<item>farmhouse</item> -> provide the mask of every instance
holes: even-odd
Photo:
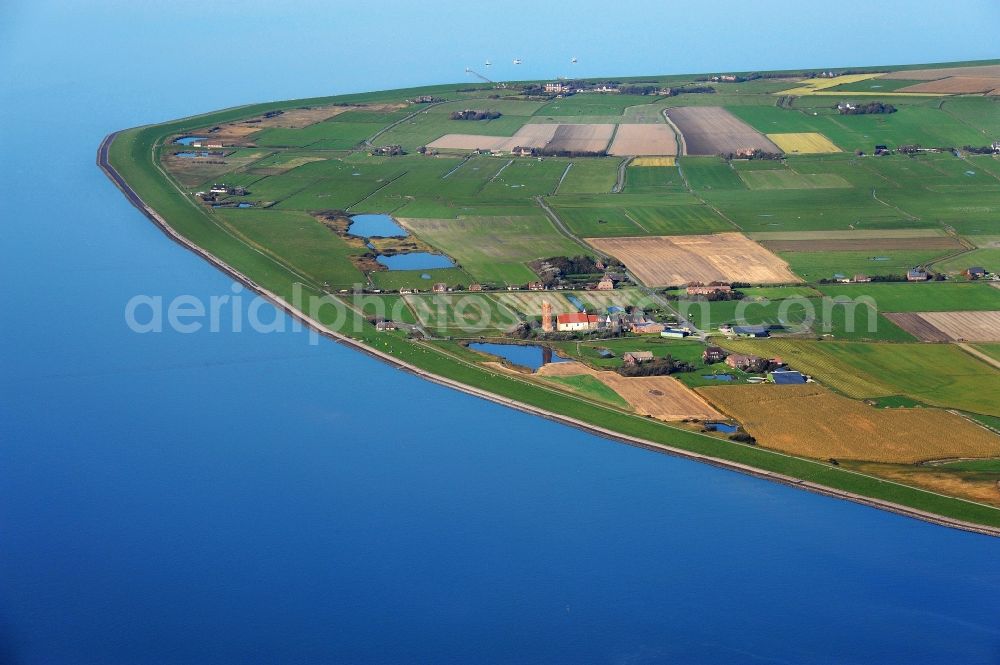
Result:
[[[432,288],[433,293],[443,293],[447,292],[448,288],[446,283],[435,283]]]
[[[381,331],[393,331],[397,330],[396,325],[391,321],[379,321],[375,323],[376,330]]]
[[[655,359],[651,351],[636,351],[634,352],[627,352],[623,354],[622,359],[626,365],[637,365],[645,362],[649,362]]]
[[[853,278],[853,282],[858,283],[867,283],[872,281],[870,277],[864,274],[856,274]]]
[[[516,146],[511,149],[511,155],[516,156],[528,157],[532,156],[536,154],[535,148],[528,147],[524,146]]]
[[[708,285],[704,285],[692,283],[686,289],[687,295],[711,295],[717,293],[728,293],[732,291],[732,287],[728,284]]]
[[[613,280],[609,277],[605,276],[602,280],[599,281],[596,287],[597,290],[614,290],[614,284]]]
[[[964,273],[965,276],[970,279],[979,279],[985,277],[987,271],[982,267],[975,266],[973,267],[969,267]]]
[[[928,273],[924,270],[920,268],[916,268],[908,270],[907,275],[907,281],[926,281],[928,278]]]
[[[473,292],[479,292],[483,291],[483,287],[482,285],[477,283],[469,284],[468,291]]]
[[[713,364],[724,361],[727,355],[726,351],[720,347],[716,346],[710,346],[702,353],[702,359],[705,364]]]
[[[758,370],[766,365],[767,361],[763,358],[753,355],[731,354],[725,358],[725,363],[730,367],[749,372]]]
[[[600,320],[600,316],[588,314],[584,312],[560,314],[556,317],[557,330],[561,332],[574,332],[595,330],[599,326]]]
[[[538,281],[530,282],[527,286],[529,291],[542,291],[546,289],[543,283]]]

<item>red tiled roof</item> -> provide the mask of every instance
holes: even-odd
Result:
[[[557,323],[561,324],[578,323],[594,323],[598,322],[599,318],[597,315],[591,315],[580,312],[575,313],[563,314],[557,315]]]

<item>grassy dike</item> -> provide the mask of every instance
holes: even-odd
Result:
[[[867,476],[822,463],[730,442],[596,405],[592,402],[470,364],[427,345],[414,344],[397,335],[379,333],[367,323],[334,331],[395,359],[448,382],[458,382],[489,398],[520,408],[635,445],[691,457],[822,493],[831,494],[926,520],[1000,536],[1000,509],[957,499]],[[303,283],[303,279],[262,248],[249,243],[211,211],[189,199],[157,166],[156,149],[168,136],[277,109],[312,104],[391,100],[411,95],[453,91],[455,87],[436,87],[358,95],[257,104],[125,131],[116,136],[109,150],[108,162],[148,206],[166,220],[174,231],[264,288],[290,303],[297,288],[305,298],[323,295],[317,284]],[[345,315],[333,306],[325,306],[314,317],[327,327]]]

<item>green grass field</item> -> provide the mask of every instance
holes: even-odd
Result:
[[[956,283],[927,282],[923,283],[877,283],[834,285],[821,285],[816,287],[825,295],[833,297],[845,296],[853,299],[862,296],[870,297],[874,300],[880,311],[891,312],[957,311],[975,310],[979,311],[1000,310],[1000,289],[993,288],[985,283]]]

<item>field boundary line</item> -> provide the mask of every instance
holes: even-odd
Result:
[[[959,342],[955,344],[964,351],[1000,370],[1000,361],[977,349],[966,343]]]
[[[552,195],[556,195],[563,182],[567,176],[574,163],[570,162],[566,167],[563,172],[552,193]]]

